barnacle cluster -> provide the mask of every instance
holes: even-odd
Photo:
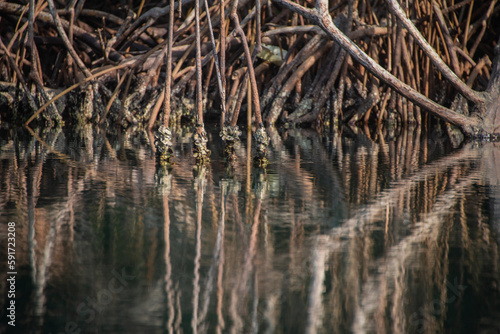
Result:
[[[163,125],[161,125],[155,134],[155,140],[154,144],[156,148],[156,152],[157,162],[160,166],[166,167],[172,165],[173,152],[172,148],[173,144],[172,139],[172,132],[168,128]]]
[[[230,126],[223,126],[225,127],[221,130],[220,135],[222,139],[225,143],[225,154],[228,161],[234,160],[235,156],[235,144],[239,141],[239,137],[240,137],[242,133],[237,126],[233,126],[235,127],[228,125]]]
[[[223,126],[225,127],[221,130],[220,135],[223,141],[227,143],[233,143],[239,140],[239,136],[240,137],[242,133],[237,126],[233,126],[235,127],[228,125],[230,126]]]
[[[205,130],[202,126],[198,126],[193,136],[193,155],[195,158],[197,164],[204,164],[210,161],[209,157],[211,152],[208,150],[207,145],[208,140],[207,135]]]
[[[269,146],[270,139],[264,127],[262,126],[257,129],[257,130],[254,135],[254,137],[256,144],[256,150],[255,163],[260,167],[266,167],[268,163],[268,161],[266,157],[267,150],[268,144]]]

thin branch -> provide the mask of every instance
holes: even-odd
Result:
[[[490,4],[488,9],[486,13],[481,21],[481,31],[477,37],[474,44],[470,50],[469,54],[473,57],[485,33],[487,26],[487,21],[490,19],[494,9],[497,2],[497,0],[493,0]]]
[[[21,72],[18,66],[11,56],[1,39],[0,40],[0,46],[4,51],[8,61],[9,61],[12,68],[15,72],[26,96],[27,96],[30,107],[34,110],[38,109],[37,108],[36,103],[31,93],[28,88]]]
[[[317,8],[321,9],[309,9],[287,0],[274,0],[274,2],[300,14],[311,21],[319,25],[328,35],[351,55],[355,59],[374,75],[389,85],[395,90],[420,106],[428,110],[435,115],[451,123],[460,127],[466,134],[473,135],[476,133],[476,128],[480,126],[480,120],[473,117],[468,117],[457,113],[436,103],[399,80],[383,68],[365,53],[334,25],[332,20],[329,14],[327,5],[321,1],[317,1]]]
[[[252,62],[252,58],[249,49],[247,40],[243,30],[240,25],[238,15],[235,11],[231,13],[231,18],[235,24],[235,31],[239,34],[242,41],[244,52],[248,67],[248,73],[250,77],[250,80],[252,92],[252,99],[255,109],[255,115],[257,124],[261,127],[263,126],[260,107],[259,99],[259,95],[256,82],[254,70]],[[232,2],[237,4],[237,1]]]
[[[57,30],[71,56],[76,63],[80,69],[85,75],[86,77],[90,77],[92,75],[78,55],[72,45],[65,32],[58,15],[56,11],[55,6],[53,0],[47,0],[49,7],[51,13]],[[71,21],[70,26],[71,28]]]
[[[174,10],[169,10],[169,21],[168,42],[166,72],[166,78],[164,90],[164,104],[163,125],[168,128],[171,109],[171,100],[172,78],[172,54],[173,40],[174,18]],[[174,0],[170,0],[170,8],[174,8]]]
[[[66,89],[54,97],[37,110],[25,123],[24,125],[27,126],[42,112],[51,104],[63,96],[81,85],[94,79],[107,73],[112,72],[125,67],[131,66],[131,64],[124,63],[120,65],[111,67],[103,70],[92,75],[81,82],[75,84]]]
[[[215,44],[215,40],[213,32],[212,24],[210,16],[210,12],[207,0],[204,0],[207,17],[208,24],[210,35],[213,55],[216,71],[221,101],[221,112],[224,116],[226,112],[225,93],[224,88],[222,84],[221,71],[219,67],[219,62],[217,54],[217,49]]]
[[[451,37],[442,12],[437,3],[433,0],[433,8],[438,20],[439,25],[443,34],[444,38],[450,57],[453,69],[459,76],[460,74],[460,68],[456,51],[456,47]]]
[[[197,127],[203,127],[203,115],[202,92],[202,77],[201,54],[201,47],[200,24],[200,0],[195,0],[195,25],[196,47],[196,108],[196,119]]]
[[[482,104],[485,102],[485,98],[480,94],[469,87],[462,81],[456,75],[444,62],[429,43],[425,39],[420,32],[408,18],[399,4],[396,0],[386,0],[389,7],[415,39],[415,40],[433,63],[437,68],[451,83],[463,96],[477,104]]]
[[[225,95],[226,89],[225,63],[226,59],[226,32],[225,13],[225,9],[224,0],[220,0],[220,6],[219,10],[220,14],[220,69],[222,77],[222,90],[224,93],[224,105],[226,105]],[[225,121],[227,110],[224,109],[224,112],[221,113],[221,123],[220,125],[222,129],[225,125]]]

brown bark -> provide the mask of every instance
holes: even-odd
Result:
[[[497,44],[495,51],[495,57],[493,61],[493,65],[489,83],[487,90],[488,97],[485,115],[484,122],[486,128],[485,131],[490,134],[498,134],[500,131],[500,117],[498,117],[500,114],[500,46]]]

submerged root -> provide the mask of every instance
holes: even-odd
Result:
[[[239,138],[242,133],[237,126],[226,126],[221,130],[220,135],[225,144],[225,157],[227,161],[234,161],[236,157],[235,148],[235,143],[239,142]]]
[[[266,167],[268,163],[268,161],[266,157],[267,153],[267,148],[269,144],[270,140],[270,139],[264,127],[260,127],[254,134],[254,138],[256,142],[256,155],[254,159],[254,162],[257,166],[262,167]]]
[[[210,161],[209,157],[211,152],[207,147],[208,138],[205,130],[203,126],[198,126],[193,136],[193,155],[196,161],[196,164],[202,165],[206,164]]]
[[[161,125],[158,130],[155,134],[155,142],[157,163],[159,166],[166,167],[171,166],[174,164],[172,160],[174,157],[172,148],[173,144],[172,139],[172,134],[171,130],[166,127]]]

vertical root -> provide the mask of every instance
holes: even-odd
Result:
[[[195,0],[195,27],[196,49],[196,129],[193,138],[193,155],[195,158],[197,164],[203,164],[209,161],[210,152],[207,148],[207,141],[208,141],[206,132],[204,128],[203,115],[202,79],[201,49],[200,22],[200,0]]]

